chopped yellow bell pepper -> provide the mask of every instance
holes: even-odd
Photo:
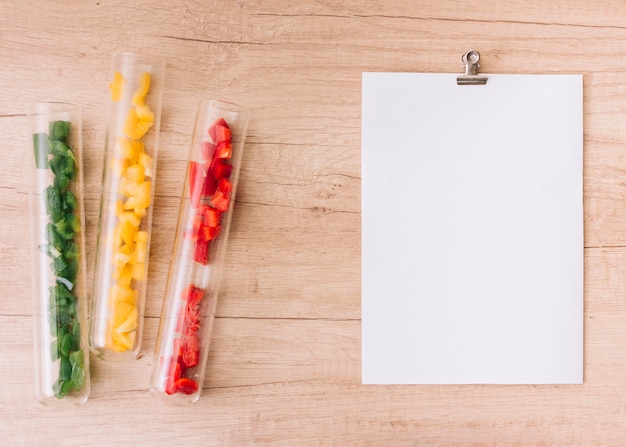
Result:
[[[109,86],[111,93],[111,97],[112,101],[116,102],[120,100],[122,95],[123,87],[125,81],[123,77],[117,70],[114,74],[114,78],[113,82]]]
[[[138,187],[136,193],[136,201],[135,205],[136,207],[145,209],[149,207],[150,203],[151,181],[148,180],[141,183]]]
[[[132,349],[135,339],[135,332],[130,332],[122,334],[117,332],[118,331],[113,331],[112,334],[114,350],[116,348],[122,351],[126,351]]]
[[[126,222],[126,221],[130,222],[133,226],[138,227],[139,227],[140,223],[141,223],[139,219],[137,218],[133,212],[127,211],[122,213],[119,217],[120,222]]]
[[[110,305],[113,309],[119,303],[125,303],[136,307],[136,300],[138,295],[137,291],[119,284],[112,287],[110,294]]]
[[[138,140],[142,138],[153,124],[153,121],[149,121],[141,118],[137,115],[135,108],[131,108],[128,113],[127,117],[124,124],[123,131],[125,135],[134,140]]]
[[[141,219],[146,216],[147,212],[145,208],[140,208],[136,206],[134,209],[134,213],[137,218],[140,219]]]
[[[147,251],[147,243],[143,242],[137,242],[135,248],[134,252],[135,258],[135,263],[145,263],[147,256],[146,257]]]
[[[123,209],[127,211],[129,210],[133,210],[135,209],[136,197],[134,196],[130,196],[126,201],[125,203],[124,201]]]
[[[144,170],[143,166],[137,164],[133,164],[126,169],[126,176],[129,181],[136,183],[142,183],[145,177]]]
[[[119,272],[118,280],[117,284],[123,288],[130,288],[130,284],[133,277],[134,266],[130,265],[131,264],[126,264]]]
[[[120,223],[121,229],[121,236],[125,246],[132,246],[135,244],[134,239],[138,230],[138,227],[134,225],[130,220],[126,220]],[[121,247],[120,250],[121,252]]]
[[[137,90],[134,94],[132,99],[132,103],[135,107],[139,106],[144,105],[146,96],[150,88],[151,80],[150,74],[147,72],[145,72],[140,75],[139,82],[139,86]]]
[[[133,307],[131,311],[123,322],[119,324],[115,330],[116,332],[121,334],[133,331],[137,328],[137,320],[138,312],[136,307]]]
[[[152,157],[150,157],[147,153],[143,152],[139,153],[139,154],[137,163],[143,167],[145,176],[150,177],[152,177],[152,172],[153,162]]]
[[[124,322],[136,307],[126,302],[117,301],[115,304],[113,311],[113,328],[116,329]]]
[[[151,183],[150,179],[153,175],[153,158],[146,153],[144,144],[141,140],[153,124],[156,116],[145,102],[151,83],[150,73],[143,73],[139,79],[139,85],[132,98],[132,106],[128,111],[122,130],[126,137],[118,138],[115,150],[110,167],[117,178],[117,193],[121,196],[111,207],[110,212],[117,218],[118,223],[110,238],[112,247],[112,262],[115,267],[115,280],[109,293],[109,302],[112,313],[108,326],[106,347],[118,353],[134,348],[138,318],[137,301],[140,287],[132,282],[146,280],[146,271],[148,234],[146,230],[139,231],[142,220],[147,214],[147,209],[151,204]],[[122,83],[117,76],[111,86],[113,96],[115,96],[114,87],[118,89],[116,82]]]
[[[130,140],[126,138],[121,137],[118,139],[118,143],[120,150],[121,154],[124,158],[128,159],[130,165],[134,164],[138,162],[139,156],[144,151],[144,147],[143,142]]]
[[[140,281],[144,279],[145,277],[145,264],[141,262],[136,262],[136,263],[132,265],[132,271],[131,275],[132,279],[134,279]]]

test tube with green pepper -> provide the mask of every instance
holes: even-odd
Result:
[[[87,400],[89,393],[89,362],[87,338],[86,312],[84,240],[84,215],[82,203],[82,157],[81,115],[79,106],[63,103],[40,103],[31,107],[29,114],[29,139],[31,146],[28,159],[31,170],[30,206],[33,309],[35,351],[36,395],[43,404],[82,404]]]

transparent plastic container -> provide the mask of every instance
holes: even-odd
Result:
[[[152,59],[129,53],[120,53],[113,56],[110,82],[110,102],[105,149],[95,272],[90,324],[89,342],[92,352],[101,359],[112,361],[126,361],[136,358],[141,348],[151,229],[151,224],[165,66],[164,61]]]
[[[201,394],[223,266],[248,123],[249,113],[243,107],[227,102],[209,100],[200,102],[196,117],[186,180],[184,186],[172,258],[168,276],[155,352],[150,388],[152,393],[169,403],[182,404],[195,402]]]
[[[32,106],[29,111],[29,141],[32,145],[28,160],[31,167],[30,210],[31,236],[32,285],[35,355],[36,394],[41,403],[55,405],[82,404],[87,400],[90,388],[89,373],[89,353],[87,339],[86,313],[87,297],[85,291],[86,284],[84,248],[84,227],[81,112],[78,106],[65,103],[40,103]]]

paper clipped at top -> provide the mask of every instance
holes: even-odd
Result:
[[[457,74],[363,73],[362,98],[362,383],[385,384],[564,384],[583,383],[583,231],[582,178],[583,122],[581,75],[490,75],[485,86],[456,85]]]

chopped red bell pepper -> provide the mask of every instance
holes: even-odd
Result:
[[[197,366],[199,362],[200,350],[200,342],[197,333],[192,334],[194,335],[185,336],[182,341],[181,347],[182,365],[186,368],[191,368]]]
[[[201,143],[201,156],[203,160],[212,160],[217,146],[214,144],[207,141],[205,141]]]
[[[182,333],[183,336],[190,336],[195,334],[199,331],[200,327],[200,321],[193,320],[193,322],[190,318],[189,320],[185,320],[185,324]],[[195,314],[199,315],[199,309],[197,309]]]
[[[203,237],[206,241],[210,241],[218,237],[221,230],[221,226],[214,227],[206,226],[206,225],[202,227],[203,233]]]
[[[214,208],[208,206],[203,209],[204,215],[204,224],[210,227],[217,227],[220,225],[221,217],[221,212]]]
[[[231,174],[233,169],[233,165],[229,164],[223,159],[215,158],[210,165],[208,169],[208,173],[210,173],[214,178],[218,180],[222,178],[229,178]]]
[[[224,212],[228,210],[228,207],[230,202],[230,198],[226,195],[218,188],[215,193],[211,199],[211,203],[214,207],[220,211]]]
[[[179,380],[181,375],[181,366],[179,362],[177,357],[172,356],[172,357],[161,358],[162,365],[166,365],[167,367],[165,386],[166,393],[170,395],[176,392],[175,386],[175,382]]]
[[[218,180],[218,188],[228,197],[230,197],[233,187],[232,183],[226,178],[222,178]]]
[[[195,240],[194,257],[194,261],[204,265],[208,265],[209,253],[209,241],[201,239]]]
[[[220,117],[220,119],[216,121],[209,127],[208,132],[209,136],[212,138],[213,142],[218,143],[222,141],[226,141],[231,140],[231,131],[228,125],[224,119]]]
[[[187,302],[187,305],[199,305],[203,298],[205,293],[203,289],[190,284],[182,293],[181,298]]]
[[[204,180],[202,192],[202,196],[207,197],[213,195],[215,191],[217,186],[215,178],[211,175],[205,175]]]
[[[228,141],[223,141],[219,143],[215,151],[215,158],[220,159],[230,159],[232,155],[232,144],[229,139]]]
[[[196,382],[191,379],[185,378],[181,378],[174,383],[175,391],[185,394],[192,394],[198,390],[198,386],[197,382]]]
[[[213,174],[209,175],[205,164],[201,164],[197,162],[191,161],[189,168],[189,186],[191,202],[193,207],[197,208],[199,205],[202,197],[208,197],[214,194],[216,187],[216,180]]]

